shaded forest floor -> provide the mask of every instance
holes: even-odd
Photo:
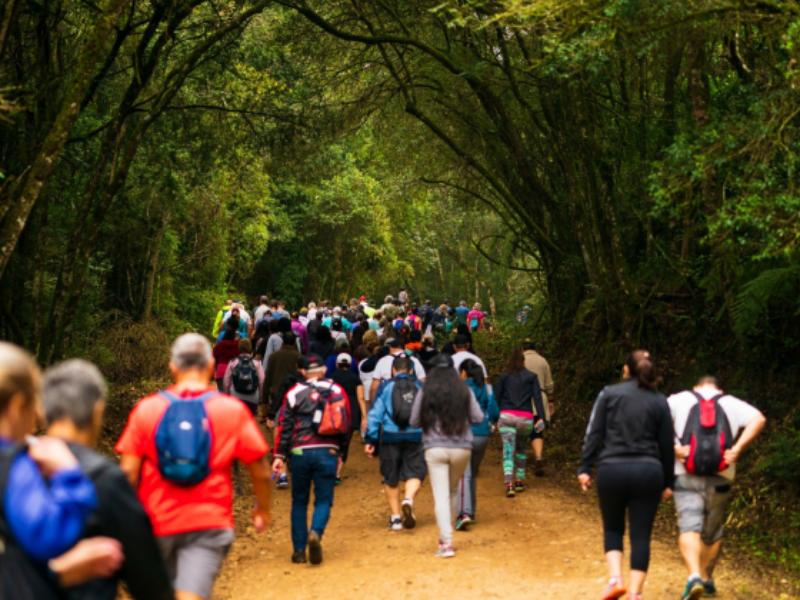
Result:
[[[337,490],[331,521],[324,540],[325,560],[322,566],[292,565],[289,527],[290,491],[276,491],[273,508],[274,524],[267,534],[258,535],[248,524],[250,500],[246,495],[237,500],[238,537],[215,589],[215,598],[240,600],[280,598],[325,599],[332,597],[365,598],[497,598],[590,599],[598,597],[606,577],[599,512],[594,495],[583,495],[555,473],[543,479],[529,478],[530,489],[513,500],[503,497],[499,442],[493,439],[479,482],[479,523],[469,532],[456,532],[457,557],[448,561],[434,558],[437,535],[429,486],[427,481],[417,501],[418,527],[411,531],[389,532],[386,525],[388,516],[377,464],[364,456],[356,438],[344,482]],[[788,581],[754,573],[726,556],[716,573],[720,599],[797,598]],[[663,531],[655,536],[650,576],[645,597],[649,600],[678,599],[686,575],[672,534]],[[673,511],[670,504],[663,513]]]

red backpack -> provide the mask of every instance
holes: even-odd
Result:
[[[689,473],[702,476],[715,475],[729,467],[724,458],[724,452],[733,446],[733,436],[727,416],[718,401],[726,394],[719,394],[709,399],[705,398],[697,392],[692,391],[698,401],[689,412],[681,443],[690,447],[689,454],[685,463],[686,469]]]
[[[345,435],[350,432],[351,426],[350,404],[346,392],[338,386],[331,385],[326,387],[315,386],[311,398],[320,404],[319,408],[315,411],[313,419],[317,427],[317,433],[322,436],[330,436]]]

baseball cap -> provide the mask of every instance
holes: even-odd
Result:
[[[402,344],[400,340],[396,338],[388,338],[385,343],[386,348],[387,347],[394,348],[398,348],[402,347]]]
[[[345,363],[348,364],[352,364],[352,359],[350,355],[346,353],[341,353],[337,355],[336,362],[337,365]]]
[[[306,370],[311,370],[315,369],[324,368],[325,364],[321,357],[315,354],[310,354],[308,355],[300,356],[298,359],[298,368]]]

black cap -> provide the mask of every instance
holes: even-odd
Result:
[[[401,348],[402,344],[400,340],[396,338],[390,338],[385,341],[385,346],[392,348]]]
[[[298,368],[305,370],[311,370],[315,369],[324,368],[325,364],[321,357],[315,354],[310,354],[308,355],[300,356],[298,359]]]
[[[460,334],[455,336],[453,343],[455,346],[464,347],[469,346],[469,341],[468,337],[462,334]]]

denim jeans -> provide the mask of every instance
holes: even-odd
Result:
[[[311,524],[311,529],[322,537],[329,518],[333,499],[338,459],[337,451],[326,448],[303,449],[301,454],[290,454],[289,466],[292,477],[291,481],[292,489],[291,532],[294,552],[305,551],[309,532],[307,514],[312,482],[314,486],[314,506]]]

